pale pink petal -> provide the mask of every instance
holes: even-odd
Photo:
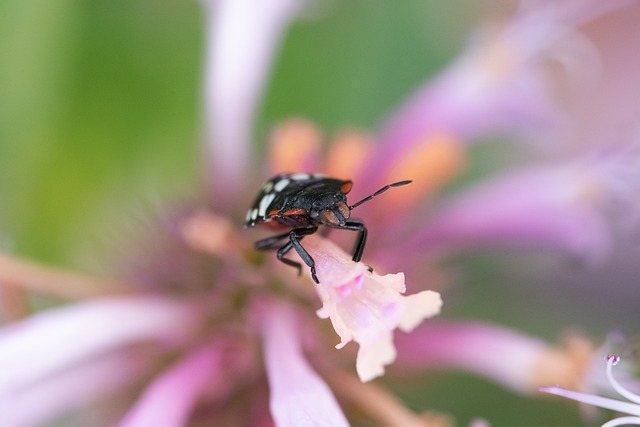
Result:
[[[305,239],[305,247],[315,260],[318,277],[321,283],[315,285],[324,306],[317,311],[318,317],[330,319],[341,341],[336,347],[341,348],[353,339],[360,345],[356,363],[357,372],[362,381],[368,381],[383,374],[385,365],[392,363],[395,358],[395,350],[393,344],[393,331],[398,327],[405,331],[410,331],[425,319],[439,313],[442,301],[438,293],[431,291],[423,291],[417,294],[408,296],[401,295],[406,290],[403,273],[380,275],[369,272],[367,266],[362,263],[354,263],[349,255],[329,240],[314,235]]]
[[[471,420],[469,424],[469,427],[491,427],[491,424],[485,419],[481,418],[478,418]]]
[[[3,368],[3,373],[0,377],[0,394],[18,389],[86,359],[117,348],[137,342],[161,341],[167,343],[175,343],[190,335],[197,313],[192,305],[177,300],[157,297],[121,297],[90,301],[44,311],[0,330],[0,364]]]
[[[264,343],[264,354],[270,389],[270,408],[275,424],[279,427],[322,426],[330,427],[349,426],[348,422],[328,386],[313,370],[303,356],[295,314],[289,306],[274,303],[263,310],[264,317],[260,320]]]
[[[554,93],[554,81],[548,71],[548,64],[552,59],[565,68],[569,85],[582,81],[581,90],[589,89],[599,75],[600,63],[598,53],[589,40],[578,31],[578,27],[629,3],[622,1],[607,2],[572,0],[561,2],[542,2],[530,3],[530,7],[523,7],[507,22],[481,28],[460,56],[438,76],[417,90],[382,127],[379,134],[381,145],[362,180],[371,183],[373,189],[380,184],[378,177],[386,177],[385,170],[412,147],[434,139],[432,135],[445,134],[456,136],[461,142],[468,143],[496,133],[513,132],[526,138],[561,129],[567,117],[558,105],[558,95]]]
[[[263,90],[279,41],[289,21],[300,6],[300,0],[205,0],[208,33],[205,75],[205,112],[204,117],[206,148],[206,164],[212,190],[219,210],[230,209],[229,203],[245,182],[251,157],[250,150],[252,139],[254,115],[259,105]]]
[[[356,370],[361,381],[366,382],[378,377],[383,376],[385,372],[385,366],[394,362],[397,355],[392,333],[382,334],[377,340],[368,342],[363,342],[360,346],[358,350],[356,362]]]
[[[135,361],[123,353],[117,353],[95,359],[81,365],[72,367],[66,371],[41,381],[18,391],[12,391],[5,394],[0,394],[0,412],[4,426],[19,427],[40,426],[69,411],[83,407],[103,397],[111,395],[139,380],[144,369]]]
[[[219,343],[214,343],[196,350],[154,379],[136,403],[120,423],[120,427],[140,427],[153,426],[174,427],[186,425],[190,415],[199,398],[207,389],[220,380],[221,358],[221,351]]]
[[[458,249],[470,247],[494,248],[505,247],[552,249],[564,251],[588,261],[598,261],[608,254],[610,247],[610,226],[607,214],[607,205],[615,190],[613,185],[607,183],[607,172],[600,174],[596,164],[587,162],[583,164],[565,164],[507,173],[471,188],[445,202],[427,223],[425,228],[408,243],[410,250],[426,250]]]
[[[637,123],[637,119],[640,115],[640,87],[637,83],[637,77],[640,73],[640,55],[636,55],[637,45],[636,41],[640,39],[640,26],[636,24],[640,21],[640,2],[630,0],[629,6],[593,23],[584,30],[597,48],[602,58],[602,77],[570,104],[576,120],[574,126],[579,133],[576,139],[577,144],[583,144],[585,139],[613,129],[625,128],[631,123]]]
[[[458,324],[433,324],[419,328],[410,334],[400,335],[395,339],[398,352],[398,365],[404,367],[424,367],[439,368],[446,367],[465,370],[493,380],[517,391],[530,392],[539,385],[535,369],[548,347],[544,342],[504,328],[476,323],[462,323]]]

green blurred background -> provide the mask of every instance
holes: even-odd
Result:
[[[18,255],[44,262],[88,270],[99,269],[102,255],[128,218],[173,198],[185,198],[198,193],[200,171],[198,158],[201,129],[201,93],[204,29],[202,7],[196,0],[1,0],[0,11],[0,243]],[[471,28],[481,18],[513,8],[509,1],[424,0],[380,1],[362,0],[340,1],[318,1],[313,11],[293,25],[283,45],[256,126],[257,145],[273,123],[292,115],[309,117],[328,129],[355,124],[371,129],[428,76],[434,74],[459,52]],[[576,408],[554,399],[532,399],[513,395],[496,386],[464,374],[439,373],[422,378],[400,392],[415,410],[433,409],[454,414],[462,426],[475,416],[485,417],[496,426],[580,426]],[[500,285],[501,272],[484,258],[469,260],[470,282],[485,298],[473,300],[474,290],[468,290],[467,298],[451,310],[454,316],[498,320],[553,339],[566,324],[554,327],[555,317],[545,317],[538,325],[529,321],[541,312],[538,306],[521,303],[530,312],[520,313],[502,303],[519,292]],[[478,149],[475,168],[487,167],[491,155]],[[491,302],[485,295],[502,295]]]

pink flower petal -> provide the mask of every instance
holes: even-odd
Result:
[[[235,196],[246,180],[250,158],[250,150],[252,139],[253,121],[279,40],[288,23],[299,7],[300,0],[206,0],[205,4],[208,15],[208,40],[205,76],[205,117],[206,159],[211,185],[219,212],[231,208],[231,197]]]
[[[343,413],[326,383],[315,373],[304,358],[300,345],[295,315],[290,307],[280,304],[274,304],[264,309],[264,317],[261,321],[266,366],[270,388],[270,408],[275,424],[280,427],[319,426],[336,427],[349,425]]]
[[[396,340],[398,351],[398,364],[405,367],[452,367],[472,372],[502,384],[514,390],[530,393],[538,384],[534,368],[548,347],[544,342],[504,328],[479,323],[437,324],[438,323],[419,328],[410,334],[398,336]]]
[[[141,366],[123,353],[116,353],[90,361],[79,366],[74,366],[67,371],[41,381],[18,391],[14,391],[4,394],[0,394],[0,414],[2,414],[2,424],[6,426],[19,427],[39,426],[44,425],[63,413],[80,408],[105,396],[110,395],[130,385],[135,381],[139,379],[142,371]]]
[[[354,263],[349,255],[330,241],[316,236],[309,236],[305,241],[305,247],[315,260],[318,277],[321,281],[316,287],[324,306],[317,311],[318,317],[330,319],[341,341],[336,347],[341,348],[353,339],[360,345],[356,362],[356,368],[361,381],[368,381],[383,374],[385,365],[392,363],[395,358],[395,349],[393,345],[393,331],[398,327],[405,331],[410,331],[425,319],[439,313],[442,301],[438,293],[431,291],[424,291],[408,296],[403,296],[405,286],[403,273],[380,275],[369,272],[364,263]]]
[[[190,334],[195,316],[193,306],[174,300],[152,297],[122,297],[108,299],[94,300],[40,312],[18,323],[13,324],[0,330],[0,364],[3,368],[3,373],[0,377],[0,394],[19,389],[56,372],[71,366],[86,359],[131,343],[142,341],[159,341],[172,342],[183,339]]]
[[[484,136],[504,132],[514,132],[529,138],[542,130],[559,129],[565,116],[559,107],[553,89],[554,83],[547,73],[546,67],[550,59],[566,66],[567,82],[586,81],[593,84],[593,71],[600,68],[597,52],[585,37],[577,32],[578,27],[628,3],[623,1],[574,1],[525,3],[509,22],[479,29],[465,51],[438,77],[427,82],[387,121],[380,131],[381,147],[368,167],[368,172],[360,181],[371,182],[372,188],[381,183],[375,178],[383,176],[390,165],[410,148],[440,133],[450,134],[469,142]],[[583,60],[577,64],[572,62],[577,56]]]
[[[607,254],[610,248],[610,235],[603,205],[608,196],[608,184],[594,173],[595,168],[567,164],[556,166],[508,173],[470,189],[460,195],[454,197],[439,210],[409,245],[412,250],[475,247],[490,247],[555,248],[590,261],[598,261]]]
[[[198,349],[157,377],[144,392],[133,408],[129,411],[120,424],[121,427],[139,427],[153,426],[174,427],[186,425],[191,411],[204,391],[209,388],[219,380],[221,353],[219,342]]]

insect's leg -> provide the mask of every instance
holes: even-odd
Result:
[[[282,240],[289,237],[290,232],[286,232],[286,233],[266,238],[255,242],[254,246],[256,250],[267,250],[276,249],[275,245]]]
[[[361,221],[353,219],[345,222],[344,226],[338,227],[341,229],[345,229],[350,230],[359,231],[359,236],[355,246],[353,255],[352,259],[354,262],[358,262],[362,259],[363,253],[367,238],[368,233],[365,225]]]
[[[297,252],[304,262],[310,267],[312,278],[316,283],[319,283],[315,269],[315,263],[313,259],[300,243],[300,240],[306,235],[312,234],[317,230],[317,226],[313,228],[305,228],[292,230],[286,235],[291,239],[288,243],[279,249],[277,253],[277,258],[282,262],[293,267],[297,268],[299,275],[301,272],[301,264],[297,262],[284,257],[292,248],[295,248]]]
[[[283,257],[294,247],[292,241],[290,241],[282,247],[277,251],[277,259],[282,262],[297,269],[298,275],[302,274],[301,273],[301,263]],[[289,236],[289,234],[286,235]]]
[[[309,234],[313,234],[317,230],[317,226],[316,228],[309,228],[292,230],[290,234],[290,242],[296,250],[298,254],[305,263],[306,265],[310,267],[312,279],[313,279],[315,283],[319,283],[316,273],[315,266],[315,262],[309,253],[304,249],[300,243],[301,238]]]

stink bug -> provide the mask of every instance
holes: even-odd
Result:
[[[409,180],[392,183],[383,187],[374,193],[351,205],[347,204],[346,196],[352,188],[352,181],[330,178],[320,174],[291,173],[282,173],[268,180],[262,187],[253,205],[247,212],[244,227],[248,228],[261,224],[274,225],[289,228],[288,232],[260,240],[255,243],[255,249],[260,250],[277,249],[277,258],[282,262],[296,268],[301,272],[301,264],[284,257],[293,247],[306,265],[310,267],[312,279],[318,284],[314,260],[302,246],[299,241],[305,236],[315,233],[322,224],[331,228],[358,231],[359,233],[352,258],[355,263],[361,260],[367,237],[367,229],[361,221],[350,218],[351,210],[392,188],[410,184]],[[284,239],[290,239],[287,243],[280,247]]]

